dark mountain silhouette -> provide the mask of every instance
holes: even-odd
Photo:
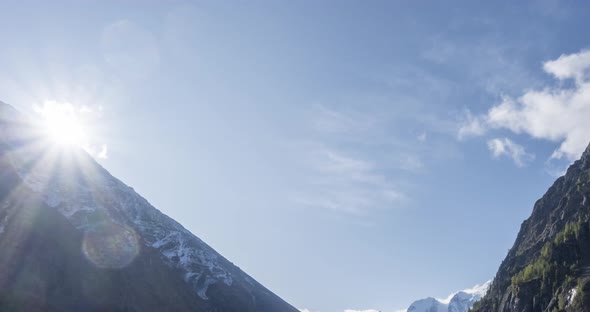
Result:
[[[0,103],[0,311],[218,311],[297,312],[297,310],[257,282],[175,221],[152,206],[132,189],[112,176],[84,151],[72,149],[66,151],[49,145],[33,124],[10,106]]]

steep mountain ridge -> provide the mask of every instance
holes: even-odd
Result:
[[[135,311],[298,311],[272,293],[179,224],[152,206],[132,189],[111,175],[82,150],[62,151],[46,144],[35,127],[31,126],[22,115],[6,104],[0,103],[0,246],[3,251],[0,261],[0,310],[13,311],[51,310],[68,311],[88,310]]]
[[[558,178],[541,199],[535,203],[531,216],[523,222],[514,244],[501,264],[488,293],[479,303],[475,305],[473,311],[590,311],[590,200],[590,145],[578,160],[571,165],[564,176]]]

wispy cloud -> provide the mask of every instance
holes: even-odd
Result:
[[[551,158],[573,160],[577,158],[587,145],[590,137],[590,83],[590,51],[583,51],[574,54],[562,55],[557,59],[543,63],[543,69],[557,79],[559,84],[538,90],[530,90],[515,98],[507,96],[503,97],[500,103],[492,107],[484,114],[472,117],[469,113],[459,129],[459,137],[482,135],[487,132],[496,129],[506,129],[516,134],[524,133],[534,138],[560,142],[560,146],[553,152]],[[567,84],[568,80],[574,83]]]
[[[309,182],[309,188],[304,192],[300,192],[293,198],[298,202],[305,205],[325,208],[355,215],[366,215],[372,210],[392,206],[404,200],[405,196],[390,178],[380,172],[381,170],[377,164],[367,159],[357,158],[347,155],[340,151],[323,146],[310,147],[308,162],[311,166],[312,172]]]
[[[483,135],[487,130],[487,126],[484,119],[483,121],[481,117],[472,116],[474,115],[468,110],[465,113],[464,119],[461,124],[458,131],[457,136],[459,140],[462,140],[469,137],[478,136]]]
[[[319,106],[314,113],[314,116],[312,122],[313,127],[320,132],[332,134],[362,134],[376,129],[383,120],[382,120],[377,116],[367,113],[356,111],[348,111],[331,109],[325,106]]]
[[[535,158],[535,155],[527,152],[524,147],[518,144],[507,138],[495,138],[488,141],[488,147],[494,157],[497,158],[504,156],[511,158],[518,167],[522,167],[526,165]]]
[[[297,203],[307,206],[324,208],[355,216],[370,216],[372,212],[402,205],[408,198],[402,184],[392,172],[416,173],[424,169],[425,165],[417,151],[410,148],[426,140],[425,131],[404,133],[405,138],[399,138],[394,134],[386,135],[391,129],[392,119],[389,115],[376,112],[375,107],[359,109],[344,105],[338,108],[321,105],[310,110],[309,121],[313,135],[302,143],[297,145],[296,149],[305,166],[305,183],[294,192],[293,198]],[[407,145],[406,141],[412,141],[412,145]]]
[[[460,76],[469,79],[472,85],[491,94],[501,92],[521,90],[525,87],[529,87],[537,80],[525,67],[522,60],[515,57],[514,50],[520,47],[514,43],[509,45],[501,40],[498,34],[503,31],[496,21],[481,19],[466,19],[462,18],[441,35],[433,36],[424,41],[426,44],[421,53],[421,57],[426,60],[439,65],[446,66],[448,70],[461,73]],[[467,40],[463,41],[448,37],[449,32],[463,31],[467,27],[481,27],[488,31],[487,35],[482,36],[475,40]]]
[[[398,105],[397,97],[376,97],[359,95],[348,97],[331,105],[325,104],[315,105],[308,111],[306,123],[309,127],[309,136],[294,144],[293,151],[298,155],[298,159],[303,162],[304,182],[292,191],[292,198],[299,204],[311,207],[320,207],[356,216],[370,217],[377,211],[394,207],[406,207],[411,200],[411,191],[414,180],[420,175],[428,174],[429,162],[455,156],[452,124],[436,117],[436,113],[426,109],[423,111],[417,106]],[[403,94],[403,88],[397,85],[393,86],[397,93]],[[415,99],[413,95],[406,99]]]

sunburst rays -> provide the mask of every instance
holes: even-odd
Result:
[[[124,224],[126,220],[119,212],[110,209],[108,196],[109,188],[105,183],[105,171],[80,146],[70,146],[66,148],[55,144],[43,133],[44,129],[22,122],[14,122],[0,121],[0,160],[18,176],[18,183],[11,185],[10,190],[3,200],[10,200],[15,209],[27,209],[26,205],[31,205],[30,198],[32,194],[40,200],[37,206],[43,206],[42,202],[58,210],[69,219],[70,223],[84,232],[80,251],[90,263],[100,268],[108,268],[119,269],[127,266],[133,261],[140,251],[139,239],[134,230]],[[24,235],[24,229],[20,229],[16,232],[5,234],[0,241],[3,245],[15,240],[14,235]],[[26,224],[32,223],[39,209],[31,209],[26,216],[29,220]],[[83,205],[90,205],[95,210],[85,213]],[[4,257],[10,257],[9,251],[5,249]],[[0,214],[11,213],[0,209]]]

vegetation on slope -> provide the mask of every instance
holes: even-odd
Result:
[[[529,312],[590,311],[590,145],[583,156],[570,167],[565,175],[557,180],[540,200],[536,202],[531,217],[524,221],[515,243],[502,263],[487,295],[473,307],[472,311],[485,312],[517,312],[525,311]]]

